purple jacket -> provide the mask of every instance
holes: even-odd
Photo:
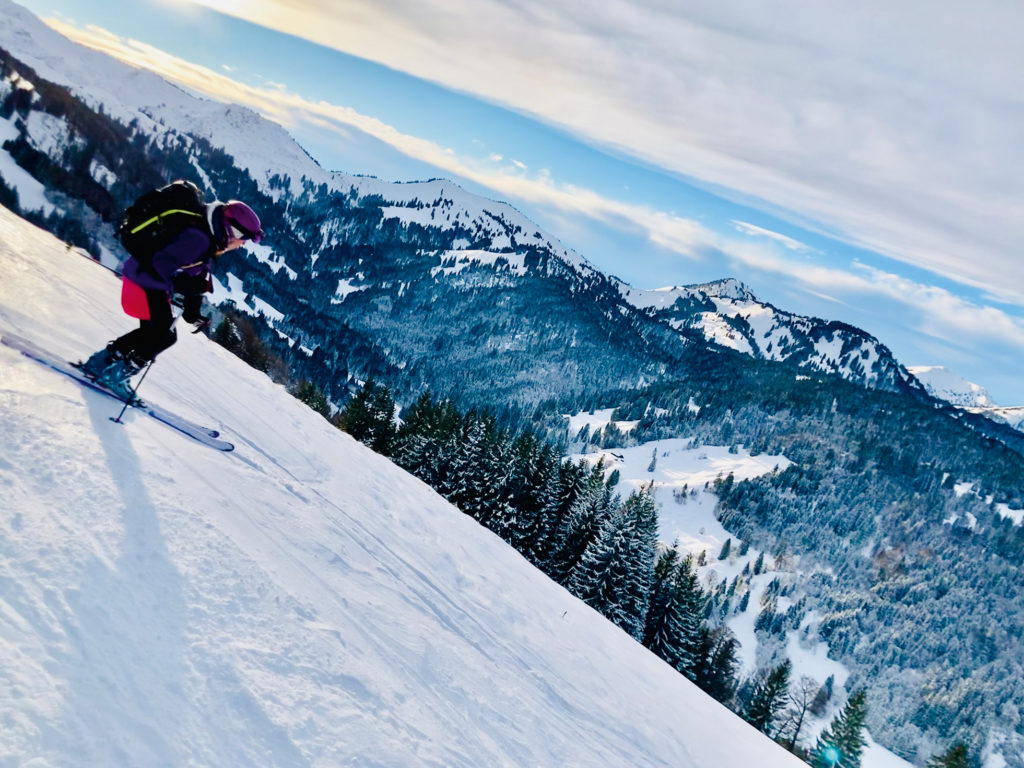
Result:
[[[123,265],[123,276],[147,290],[165,291],[174,294],[176,278],[181,283],[183,278],[191,285],[209,283],[211,259],[215,251],[210,236],[203,230],[191,227],[182,231],[178,238],[154,254],[151,267],[144,267],[135,257],[130,257]]]

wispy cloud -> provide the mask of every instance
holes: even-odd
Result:
[[[780,233],[769,230],[746,222],[738,221],[731,221],[732,224],[736,230],[752,236],[769,238],[781,244],[790,250],[804,252],[809,252],[813,250],[810,246]]]
[[[959,346],[970,345],[974,339],[988,339],[1024,352],[1024,320],[994,307],[978,305],[939,287],[922,284],[901,276],[858,263],[856,268],[863,273],[870,289],[893,300],[914,308],[920,312],[921,318],[918,328],[921,332]]]
[[[1024,5],[985,0],[967,6],[958,0],[936,0],[924,14],[917,5],[880,0],[725,4],[705,0],[677,5],[653,0],[608,0],[580,13],[578,4],[548,0],[346,0],[261,0],[243,7],[232,0],[199,0],[202,4],[501,103],[648,162],[777,204],[846,233],[851,241],[1018,303],[1024,303],[1024,274],[1017,263],[1024,222],[1019,213],[1024,197],[1024,144],[1018,140],[1022,100],[1018,79],[1024,63],[1018,32],[1024,25]]]

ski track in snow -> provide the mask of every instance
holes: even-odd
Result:
[[[803,765],[724,709],[608,622],[525,563],[522,557],[422,484],[338,431],[266,378],[204,338],[185,333],[154,367],[142,387],[150,400],[217,429],[238,446],[232,455],[215,452],[131,410],[123,427],[110,421],[113,403],[7,348],[0,348],[0,419],[4,439],[0,475],[0,765],[65,766],[616,766]],[[0,332],[11,331],[71,360],[84,357],[133,325],[119,310],[119,284],[107,270],[0,208]]]

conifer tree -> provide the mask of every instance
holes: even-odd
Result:
[[[810,709],[811,713],[818,717],[822,716],[828,703],[831,699],[833,693],[834,683],[834,675],[829,675],[824,684],[820,687],[813,700]]]
[[[308,380],[302,380],[295,388],[293,393],[295,398],[304,403],[312,409],[326,418],[330,416],[330,407],[326,395],[312,382]]]
[[[791,662],[787,659],[754,684],[740,715],[749,723],[768,735],[773,735],[773,723],[785,703],[792,666]]]
[[[511,447],[510,471],[507,479],[508,503],[514,510],[515,519],[508,531],[508,542],[534,562],[532,547],[539,530],[540,518],[544,504],[543,497],[550,485],[550,476],[546,476],[547,468],[541,457],[541,444],[533,433],[524,433],[515,439]]]
[[[615,509],[604,519],[596,536],[586,549],[571,573],[566,585],[571,592],[599,611],[635,638],[642,638],[653,574],[657,523],[654,502],[645,490],[631,495],[624,505]]]
[[[724,560],[728,558],[731,551],[732,539],[728,537],[723,545],[717,560]]]
[[[371,433],[368,444],[373,450],[386,456],[390,455],[396,433],[395,424],[395,400],[388,386],[376,386],[372,392],[369,403],[369,407],[371,422]]]
[[[811,763],[814,768],[833,768],[838,765],[842,768],[859,768],[861,756],[866,743],[863,733],[867,712],[866,707],[866,689],[859,689],[850,698],[842,710],[824,732],[820,735],[813,751]]]
[[[966,745],[963,743],[958,743],[953,746],[943,755],[932,758],[927,765],[930,768],[969,768],[970,764]]]
[[[678,541],[675,546],[661,553],[658,557],[654,569],[651,594],[642,644],[664,659],[662,647],[669,642],[672,634],[669,611],[675,592],[675,582],[679,565],[681,559],[677,548]]]
[[[673,548],[662,555],[655,568],[654,583],[642,644],[692,680],[695,676],[700,653],[703,593],[700,588],[691,556],[681,559],[677,550]]]
[[[371,434],[372,430],[371,423],[370,400],[374,383],[370,380],[352,396],[347,404],[339,420],[339,427],[351,435],[355,439],[365,443]]]
[[[744,613],[748,609],[751,592],[749,589],[743,595],[737,610],[738,610],[738,613]]]
[[[553,491],[557,496],[551,513],[540,518],[540,529],[533,547],[535,563],[549,576],[559,582],[558,568],[562,554],[564,525],[570,509],[575,505],[586,484],[586,478],[592,474],[592,469],[583,459],[576,463],[568,461],[559,463]]]
[[[432,455],[431,447],[435,445],[439,408],[434,402],[430,392],[426,391],[403,412],[403,422],[397,431],[393,456],[395,462],[433,487],[435,478],[430,468]]]
[[[529,485],[533,502],[532,515],[522,517],[519,527],[520,544],[516,547],[527,556],[534,564],[543,569],[559,520],[563,490],[563,465],[551,445],[544,444],[538,456],[534,479]],[[565,462],[564,467],[572,467],[571,462]]]
[[[599,461],[595,466],[585,468],[571,505],[561,517],[554,539],[549,574],[561,584],[566,585],[573,571],[580,562],[586,551],[595,540],[602,526],[610,515],[613,507],[612,491],[605,486],[603,478],[604,471],[603,462]]]
[[[753,575],[758,575],[764,571],[764,553],[762,550],[759,554],[754,564],[753,571]]]
[[[733,698],[736,686],[736,671],[738,666],[737,651],[737,641],[729,629],[723,626],[712,630],[705,626],[700,631],[700,641],[698,663],[694,670],[693,681],[704,691],[720,702],[727,703]]]

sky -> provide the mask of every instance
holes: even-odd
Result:
[[[986,388],[1000,405],[1024,405],[1024,268],[1020,266],[1024,195],[1024,91],[1018,85],[1024,59],[1016,32],[1024,26],[1024,7],[1007,0],[912,2],[721,2],[648,0],[583,5],[569,0],[415,0],[326,2],[322,0],[140,0],[23,0],[22,4],[70,37],[156,71],[201,95],[245,104],[282,124],[325,168],[398,180],[450,177],[472,191],[511,203],[599,268],[643,289],[730,277],[741,279],[759,298],[788,311],[851,323],[879,337],[905,365],[944,365]]]

